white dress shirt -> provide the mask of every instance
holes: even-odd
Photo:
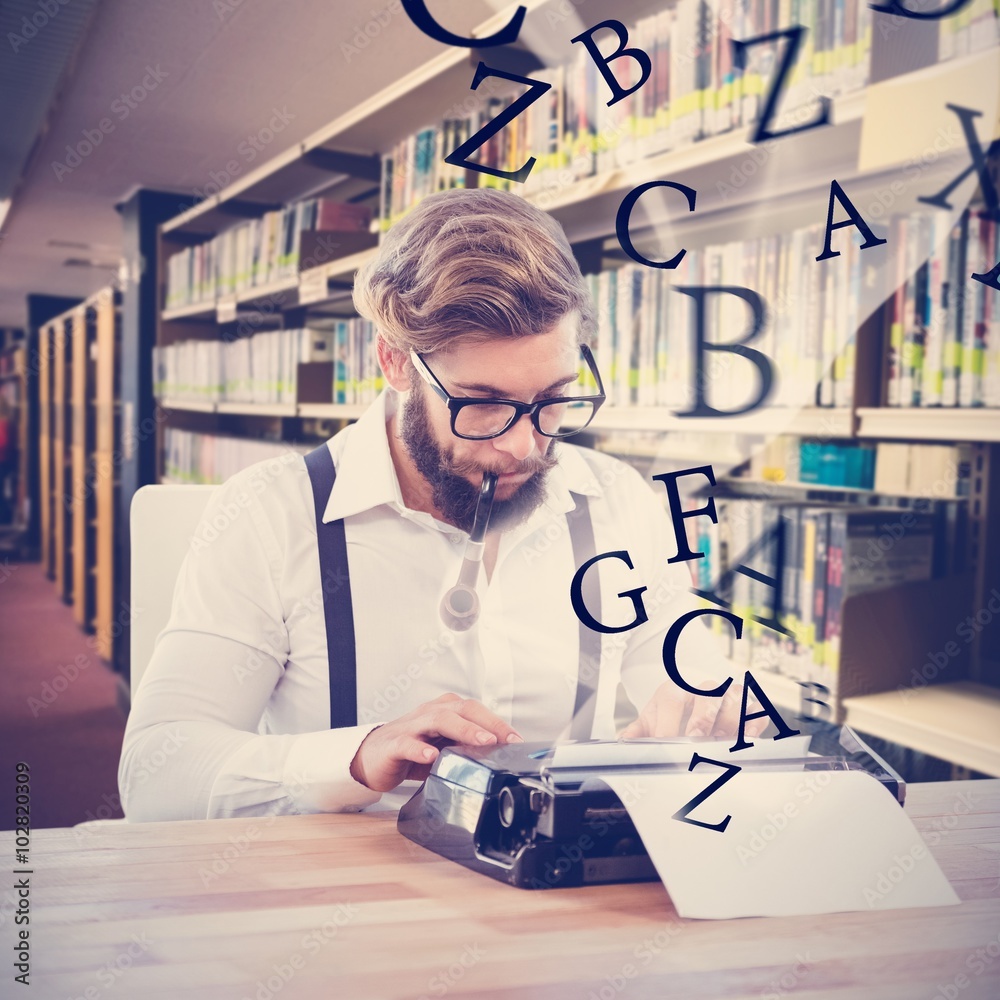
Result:
[[[697,606],[686,565],[667,561],[678,550],[661,497],[630,466],[601,453],[554,441],[559,462],[548,474],[545,500],[524,524],[502,534],[491,579],[480,573],[481,618],[469,631],[454,634],[441,621],[438,602],[457,579],[467,534],[404,504],[389,450],[386,421],[396,396],[385,392],[358,421],[328,440],[338,474],[325,509],[324,522],[344,517],[356,635],[358,726],[331,730],[325,625],[311,482],[302,457],[258,463],[232,477],[213,494],[180,570],[170,617],[133,699],[122,751],[118,781],[126,817],[131,821],[359,810],[366,807],[397,808],[417,786],[411,781],[382,796],[354,780],[348,768],[362,740],[377,724],[395,719],[447,691],[479,700],[530,741],[568,737],[578,677],[579,623],[569,597],[575,566],[566,516],[580,493],[589,499],[597,553],[628,550],[634,570],[617,558],[600,561],[601,619],[608,626],[626,625],[637,617],[630,600],[618,595],[641,586],[648,622],[628,631],[603,636],[592,737],[614,738],[619,681],[637,710],[667,678],[662,662],[663,635],[679,616]],[[704,620],[694,620],[682,631],[677,660],[686,676],[728,676],[730,666]]]

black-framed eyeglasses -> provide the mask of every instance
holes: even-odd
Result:
[[[528,414],[536,430],[542,435],[553,438],[564,438],[580,432],[589,424],[607,397],[593,354],[587,345],[580,345],[580,350],[598,390],[596,394],[570,397],[565,396],[551,397],[528,403],[510,399],[454,397],[448,392],[431,370],[424,359],[414,350],[410,350],[410,358],[416,370],[432,389],[448,406],[451,416],[451,430],[457,437],[469,440],[484,440],[500,436],[511,428],[523,415]]]

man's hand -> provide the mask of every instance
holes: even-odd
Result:
[[[744,686],[734,680],[722,698],[693,695],[669,681],[662,684],[655,692],[636,720],[622,730],[618,739],[628,738],[690,736],[711,736],[726,739],[737,736]],[[745,733],[747,740],[757,736],[767,728],[769,720],[765,717],[746,722]],[[747,705],[749,714],[759,710],[759,705],[752,695]]]
[[[372,730],[361,744],[350,766],[350,774],[359,782],[376,791],[389,791],[406,779],[421,780],[426,777],[441,747],[451,744],[481,746],[500,743],[523,742],[522,737],[506,723],[479,702],[450,692],[421,705],[412,712]]]

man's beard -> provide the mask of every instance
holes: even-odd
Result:
[[[481,485],[470,483],[463,475],[481,476],[487,469],[474,462],[457,462],[438,445],[433,436],[427,415],[426,402],[419,388],[415,386],[407,395],[402,407],[400,435],[419,472],[431,486],[434,506],[447,521],[468,532],[472,528]],[[498,472],[534,473],[507,499],[496,499],[493,504],[489,524],[491,529],[510,529],[526,521],[544,499],[546,472],[558,463],[550,448],[545,454],[511,468],[502,467],[491,470]]]

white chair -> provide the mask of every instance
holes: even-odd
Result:
[[[133,698],[151,657],[156,638],[168,621],[176,579],[182,562],[209,498],[217,487],[212,485],[170,485],[145,485],[134,494],[130,510],[131,562],[131,607],[135,609],[131,627],[130,656],[130,688]]]
[[[177,575],[206,504],[216,487],[211,485],[170,485],[145,485],[133,495],[130,511],[131,579],[130,607],[134,609],[130,641],[130,690],[133,697],[150,660],[157,636],[169,619]],[[97,819],[81,822],[73,827],[80,837],[103,827],[125,823],[124,819]]]

